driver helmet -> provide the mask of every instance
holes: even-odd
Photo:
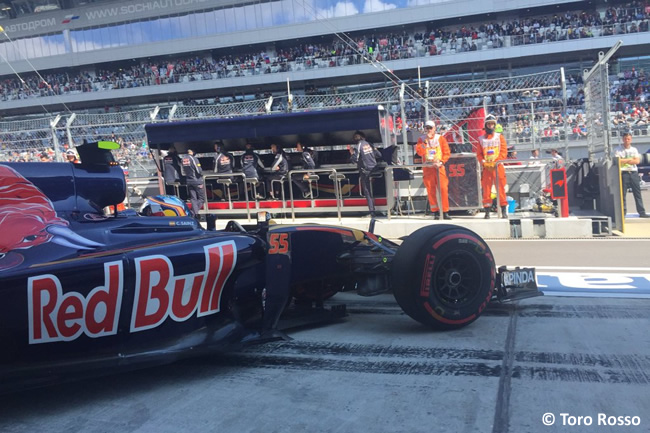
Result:
[[[191,215],[186,203],[174,196],[160,195],[155,196],[146,197],[140,209],[139,213],[144,216],[165,216],[178,217]]]

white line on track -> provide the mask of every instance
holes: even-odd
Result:
[[[650,267],[605,267],[571,266],[532,266],[519,266],[522,267],[530,267],[535,268],[536,271],[542,270],[543,271],[553,270],[564,271],[576,271],[599,272],[605,271],[612,272],[650,272]],[[509,265],[508,266],[509,269],[512,269],[517,266]]]
[[[623,297],[628,298],[632,297],[645,298],[650,298],[650,273],[642,273],[618,272],[614,273],[592,272],[542,272],[537,272],[537,283],[540,290],[549,295],[558,296],[617,297]]]
[[[537,243],[542,242],[570,242],[572,243],[579,242],[650,242],[650,238],[551,238],[529,239],[497,238],[483,238],[487,243],[504,242],[520,243],[525,242],[533,242]]]
[[[540,290],[544,292],[545,296],[563,297],[586,297],[609,298],[617,298],[650,299],[650,294],[642,293],[636,293],[632,294],[626,293],[595,292],[569,292],[551,291],[553,290],[546,291],[543,289]]]

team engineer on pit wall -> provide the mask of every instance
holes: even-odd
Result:
[[[180,158],[174,146],[172,144],[163,159],[163,178],[165,183],[166,193],[168,195],[181,195],[173,186],[176,182],[185,184],[185,180],[182,174]]]
[[[449,214],[448,183],[448,179],[444,165],[450,158],[450,149],[447,140],[439,134],[436,134],[436,123],[430,120],[425,123],[426,134],[420,136],[416,145],[416,153],[422,157],[425,165],[423,168],[423,181],[427,191],[430,207],[433,213],[434,219],[439,219],[439,206],[437,198],[437,187],[439,184],[440,190],[441,202],[444,219],[451,219]]]
[[[356,131],[353,135],[353,139],[356,145],[350,147],[349,151],[351,155],[350,162],[357,165],[360,174],[359,176],[363,195],[366,199],[370,213],[372,217],[378,216],[375,211],[374,200],[370,186],[371,182],[370,176],[377,165],[377,159],[381,157],[381,153],[371,144],[365,140],[365,134],[360,131]]]
[[[190,200],[192,207],[191,211],[194,218],[199,220],[200,216],[199,212],[202,208],[205,202],[206,198],[205,190],[203,182],[202,169],[199,160],[193,155],[193,151],[190,149],[187,154],[180,155],[183,175],[185,176],[186,182],[190,196]]]
[[[485,219],[490,218],[490,208],[492,204],[491,191],[493,184],[497,183],[497,191],[500,207],[501,205],[501,217],[507,219],[507,200],[505,192],[505,187],[507,183],[504,166],[497,162],[507,159],[507,144],[504,136],[500,133],[495,131],[497,124],[497,120],[495,116],[490,114],[486,116],[484,124],[485,133],[478,138],[478,145],[476,149],[477,158],[482,167],[482,175],[481,179],[482,193],[482,201],[485,213]]]
[[[271,144],[271,152],[275,155],[270,174],[266,176],[266,187],[271,199],[276,200],[277,198],[276,193],[273,189],[273,180],[283,180],[287,174],[289,165],[285,154],[281,147],[276,144]],[[281,195],[282,195],[283,184],[281,181],[280,185]]]
[[[245,151],[241,156],[240,164],[246,179],[257,179],[261,182],[263,175],[264,166],[259,156],[253,149],[253,145],[250,143],[245,143]],[[251,188],[250,193],[246,192],[250,200],[261,199],[263,198],[258,192],[257,197],[252,197],[253,190]]]
[[[311,153],[311,150],[303,146],[299,141],[296,145],[297,150],[301,156],[302,169],[307,170],[314,170],[316,165]],[[311,193],[309,189],[308,183],[309,175],[314,173],[303,173],[305,174],[293,175],[292,181],[298,188],[301,192],[304,198],[312,199]]]
[[[218,141],[214,143],[214,147],[216,155],[214,158],[214,169],[215,173],[220,174],[232,174],[234,171],[235,160],[233,155],[225,150],[225,147],[223,143]]]
[[[213,165],[215,174],[231,174],[234,172],[235,160],[233,155],[225,150],[225,147],[223,143],[219,141],[214,143],[214,147],[216,155],[214,158],[214,163]],[[235,181],[233,177],[225,177],[221,179],[228,179],[232,182]],[[223,196],[218,199],[225,199],[225,197]],[[228,185],[227,188],[231,188]]]

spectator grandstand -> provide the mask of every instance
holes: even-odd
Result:
[[[292,77],[300,74],[302,86],[294,88],[293,108],[318,108],[323,102],[313,103],[311,95],[329,97],[326,106],[346,105],[346,94],[355,89],[346,85],[356,82],[368,89],[390,89],[391,83],[356,76],[359,67],[371,61],[388,62],[407,83],[415,87],[415,69],[403,62],[413,60],[425,66],[422,82],[450,81],[454,77],[438,77],[436,65],[451,65],[460,79],[481,79],[513,76],[521,72],[511,61],[506,68],[486,65],[481,71],[462,63],[471,52],[488,55],[497,60],[509,50],[540,46],[552,52],[559,62],[571,54],[566,45],[570,41],[605,40],[610,36],[631,36],[648,32],[650,9],[646,1],[581,2],[567,3],[560,1],[554,6],[520,10],[504,4],[500,13],[424,21],[411,20],[409,25],[397,26],[385,19],[380,26],[346,32],[350,43],[337,34],[319,32],[318,36],[269,40],[263,43],[189,51],[171,55],[148,55],[147,49],[135,50],[143,56],[133,59],[120,59],[88,64],[76,60],[76,65],[39,70],[40,76],[27,68],[18,76],[6,74],[0,78],[0,99],[6,103],[0,111],[5,117],[18,113],[44,113],[41,104],[59,109],[64,96],[66,105],[77,113],[89,108],[107,113],[133,110],[130,106],[162,105],[160,117],[164,118],[169,109],[164,105],[175,103],[185,106],[205,107],[205,112],[220,115],[255,114],[263,111],[263,102],[245,109],[237,102],[265,100],[274,95],[273,111],[290,109],[285,93],[277,84],[237,86],[238,94],[232,92],[232,78],[243,83],[270,76]],[[486,101],[478,94],[456,96],[453,90],[443,86],[426,96],[432,98],[444,129],[453,127],[453,120],[470,107],[486,106],[499,117],[513,143],[529,144],[558,142],[565,139],[582,140],[588,137],[581,70],[589,66],[595,54],[581,61],[566,64],[566,93],[562,92],[557,83],[537,83],[541,89],[535,94],[513,93],[491,94]],[[631,60],[620,59],[611,76],[611,124],[617,128],[630,127],[648,132],[648,97],[647,60],[631,56]],[[33,128],[16,132],[4,131],[2,138],[5,158],[38,158],[55,146],[41,131]],[[407,100],[404,120],[396,105],[390,108],[407,129],[419,129],[425,120],[425,106],[416,100]],[[126,126],[110,124],[76,131],[83,135],[109,135]],[[17,53],[5,41],[0,48],[8,60]],[[65,150],[69,138],[59,129],[57,135],[61,150]],[[137,142],[127,143],[141,157],[148,157]],[[21,152],[7,152],[9,144],[27,149]],[[547,59],[537,70],[555,68]],[[27,50],[21,55],[37,59],[36,51]],[[194,89],[199,82],[207,84],[200,93]],[[648,48],[646,36],[639,52]],[[146,90],[146,97],[137,92]],[[397,101],[389,96],[385,101]]]
[[[261,51],[224,54],[217,52],[203,52],[175,58],[145,59],[134,60],[132,65],[103,64],[94,69],[71,69],[55,73],[42,72],[43,80],[34,73],[26,73],[19,78],[12,76],[0,77],[0,99],[4,101],[50,96],[133,88],[267,74],[356,65],[369,61],[388,61],[500,48],[642,32],[648,32],[650,9],[638,1],[598,11],[573,10],[560,14],[539,16],[502,22],[476,23],[450,27],[438,27],[435,21],[426,23],[426,32],[419,31],[417,23],[409,31],[405,30],[400,33],[354,33],[349,35],[356,46],[350,46],[333,34],[321,38],[331,38],[329,43],[306,42],[287,47],[284,42],[277,42]],[[621,98],[626,97],[629,92],[620,94]]]

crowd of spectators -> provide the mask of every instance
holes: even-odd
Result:
[[[50,162],[55,161],[56,156],[55,147],[50,139],[34,139],[33,141],[21,142],[22,148],[16,146],[0,145],[0,161],[5,162]],[[114,152],[114,157],[124,168],[128,168],[131,163],[135,161],[149,160],[151,157],[149,150],[146,144],[129,141],[113,135],[112,139],[120,144],[120,149]],[[61,156],[69,149],[68,143],[58,145],[58,151]],[[110,134],[104,138],[110,139]]]
[[[44,81],[34,74],[25,74],[22,81],[15,77],[7,76],[0,79],[0,100],[10,100],[75,93],[102,91],[186,82],[359,64],[369,60],[384,61],[536,43],[541,43],[625,33],[648,32],[650,9],[640,1],[633,2],[599,11],[574,11],[561,14],[453,27],[434,28],[432,22],[425,31],[415,30],[411,32],[376,34],[352,35],[350,44],[334,36],[331,41],[319,43],[304,43],[289,47],[279,43],[268,51],[233,54],[206,54],[176,59],[142,60],[137,64],[110,69],[100,67],[93,71],[74,71],[43,74]]]
[[[423,46],[426,55],[437,55],[454,50],[472,50],[475,43],[497,47],[506,42],[512,45],[560,40],[546,37],[555,33],[570,38],[607,34],[606,30],[594,33],[593,28],[632,31],[647,31],[650,8],[636,1],[619,8],[609,8],[601,12],[568,12],[561,15],[524,19],[500,24],[494,23],[448,29],[430,29],[412,34],[407,32],[353,37],[353,47],[336,38],[332,43],[302,44],[292,47],[276,46],[273,53],[262,52],[240,55],[229,54],[218,57],[195,57],[172,61],[149,61],[116,70],[99,68],[95,73],[85,72],[77,74],[66,72],[44,74],[45,82],[36,76],[24,75],[25,84],[14,78],[5,78],[0,84],[0,99],[8,99],[166,84],[175,82],[210,79],[236,75],[336,66],[363,62],[366,55],[379,60],[406,58],[419,55]],[[584,139],[589,133],[584,107],[584,87],[581,73],[567,75],[567,109],[565,113],[559,88],[547,89],[534,96],[508,93],[493,94],[487,104],[491,112],[498,114],[499,120],[514,143],[560,141],[567,132],[571,139]],[[610,77],[611,124],[617,129],[646,128],[650,125],[650,88],[645,70],[641,68],[630,68]],[[53,143],[33,132],[22,132],[13,137],[3,133],[1,141],[25,144],[20,152],[0,147],[0,160],[38,161],[53,156]],[[475,96],[456,96],[452,92],[429,95],[437,98],[434,103],[442,118],[453,119],[468,107],[477,107],[483,105],[483,99]],[[400,118],[397,123],[412,129],[420,129],[424,123],[425,107],[417,101],[407,102],[405,122]],[[335,88],[323,89],[309,87],[304,90],[305,96],[320,94],[331,95],[331,106],[346,104],[346,94]],[[211,105],[244,101],[244,96],[209,100],[184,100],[183,105]],[[126,148],[136,147],[136,152],[128,158],[149,158],[148,154],[135,143],[130,143]],[[271,93],[249,95],[250,99],[267,99]],[[89,136],[103,135],[107,131],[87,131]],[[274,110],[290,108],[277,101]],[[442,124],[441,129],[449,128],[453,124]],[[595,118],[595,124],[602,124],[602,119]],[[61,135],[58,142],[63,143],[67,140]],[[399,109],[395,105],[392,109],[397,115]],[[65,151],[65,145],[59,149]]]

